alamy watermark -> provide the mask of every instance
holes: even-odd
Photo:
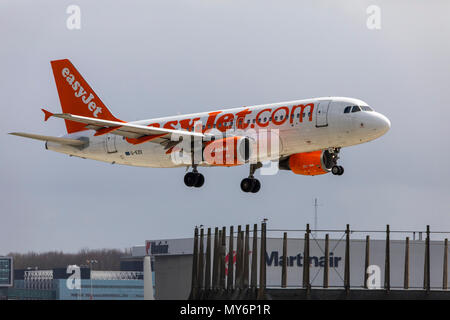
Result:
[[[66,270],[67,274],[72,274],[67,278],[66,283],[66,287],[70,290],[80,290],[81,288],[81,274],[80,267],[76,265],[69,265]]]
[[[262,163],[261,171],[261,175],[275,175],[278,171],[278,161],[280,157],[280,146],[279,129],[269,129],[261,128],[258,130],[253,129],[243,130],[229,130],[222,132],[216,129],[208,130],[202,133],[203,124],[199,121],[194,124],[193,135],[190,137],[185,135],[173,133],[171,136],[171,140],[175,145],[168,149],[172,162],[176,165],[180,165],[193,166],[198,165],[221,166],[234,166],[248,163],[253,164]]]
[[[367,278],[366,285],[368,289],[380,289],[381,287],[381,268],[377,265],[369,265],[367,268],[366,272],[368,276]]]
[[[381,28],[381,10],[379,6],[375,5],[369,5],[366,10],[366,14],[368,15],[366,23],[367,28],[370,30],[380,30]]]
[[[81,10],[79,6],[77,5],[69,5],[66,10],[66,13],[69,14],[69,15],[66,21],[66,25],[67,29],[72,30],[77,30],[81,29]]]

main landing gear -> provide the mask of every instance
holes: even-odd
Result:
[[[185,174],[184,181],[185,185],[189,187],[194,187],[198,188],[204,185],[205,179],[203,175],[197,171],[197,166],[195,166],[192,172],[189,172]]]
[[[262,167],[262,165],[259,161],[257,164],[251,164],[250,167],[250,173],[248,178],[244,178],[241,182],[240,186],[241,186],[242,191],[247,192],[256,193],[260,190],[261,186],[261,184],[259,180],[255,178],[254,179],[254,174],[257,169]]]
[[[194,187],[198,188],[202,187],[205,181],[203,174],[199,173],[197,169],[198,164],[193,160],[195,160],[194,155],[194,150],[196,150],[194,143],[194,141],[192,138],[191,143],[191,150],[192,150],[191,154],[191,158],[193,171],[191,172],[187,172],[184,177],[184,182],[186,186],[190,187]]]

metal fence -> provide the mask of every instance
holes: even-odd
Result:
[[[351,230],[348,224],[344,230],[311,230],[308,223],[305,230],[297,229],[284,230],[280,229],[267,229],[267,224],[262,222],[259,231],[256,223],[251,231],[249,225],[245,225],[245,230],[239,225],[236,231],[232,225],[229,229],[227,236],[227,227],[214,228],[214,235],[210,227],[206,230],[195,228],[194,235],[193,261],[191,291],[190,299],[225,298],[257,298],[262,299],[266,297],[267,281],[267,233],[282,235],[281,277],[278,288],[287,288],[287,273],[288,259],[287,252],[288,234],[300,234],[304,236],[303,261],[308,262],[303,265],[301,277],[301,282],[296,286],[302,288],[308,293],[313,288],[330,288],[329,279],[331,270],[329,265],[330,253],[339,244],[343,244],[345,248],[344,261],[344,271],[342,277],[342,287],[347,293],[351,290],[350,279],[355,274],[350,271],[350,240],[352,235],[366,235],[360,241],[365,241],[364,268],[360,288],[368,288],[368,281],[369,275],[371,238],[369,234],[384,235],[385,244],[384,253],[384,276],[382,289],[388,293],[392,289],[391,282],[391,237],[393,233],[398,237],[405,234],[412,236],[412,240],[416,242],[416,234],[419,241],[425,236],[423,248],[423,285],[420,289],[428,292],[432,289],[448,290],[448,238],[443,239],[443,248],[442,285],[438,288],[432,288],[430,284],[430,239],[432,235],[442,238],[450,233],[441,231],[431,232],[429,226],[423,231],[391,230],[388,224],[385,230]],[[310,248],[313,241],[323,253],[324,261],[321,285],[311,285],[318,276],[318,271],[311,275],[311,265]],[[408,236],[402,240],[404,251],[403,286],[394,289],[410,289],[410,237]],[[330,234],[336,236],[334,248],[330,248]],[[319,245],[318,233],[324,234],[323,246]]]

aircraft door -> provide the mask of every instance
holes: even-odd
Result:
[[[325,101],[320,101],[317,107],[316,112],[316,127],[323,127],[328,126],[328,111],[331,100],[323,100]]]
[[[106,149],[108,153],[115,153],[117,152],[116,143],[116,135],[108,134],[106,138]]]

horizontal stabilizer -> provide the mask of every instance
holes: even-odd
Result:
[[[49,141],[58,143],[66,145],[77,146],[81,146],[86,144],[86,142],[81,140],[64,138],[58,137],[48,136],[33,134],[17,132],[12,132],[14,133],[9,133],[9,134],[28,138],[45,141]]]

